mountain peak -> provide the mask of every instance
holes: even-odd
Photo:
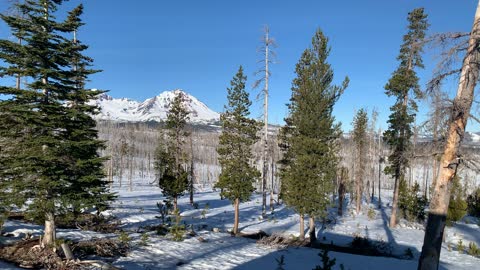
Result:
[[[187,109],[190,113],[190,121],[196,123],[211,123],[219,120],[219,114],[209,108],[195,97],[187,93],[181,89],[176,89],[162,92],[158,95],[140,102],[126,98],[121,98],[117,99],[105,94],[101,94],[96,100],[90,102],[102,108],[100,113],[94,117],[98,120],[108,120],[124,122],[129,122],[162,121],[166,119],[169,104],[179,92],[185,94],[186,105]]]

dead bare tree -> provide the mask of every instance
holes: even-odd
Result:
[[[271,55],[276,56],[275,55],[271,48],[276,46],[275,40],[271,38],[269,34],[269,27],[265,25],[264,30],[264,35],[261,42],[260,52],[262,53],[262,58],[258,63],[262,63],[262,67],[254,75],[262,74],[260,79],[256,80],[253,87],[254,88],[258,87],[263,81],[264,87],[260,93],[259,97],[263,97],[263,124],[264,124],[262,140],[263,147],[262,156],[262,171],[261,169],[262,177],[261,189],[262,195],[262,216],[266,217],[267,178],[269,154],[268,139],[268,108],[269,86],[269,79],[270,75],[269,66],[272,62]]]
[[[480,54],[479,50],[480,38],[480,1],[478,2],[473,25],[468,44],[468,48],[463,61],[457,92],[451,111],[449,128],[446,142],[440,164],[440,169],[438,177],[436,181],[431,201],[424,241],[418,267],[419,270],[429,270],[438,269],[443,235],[446,222],[446,217],[449,203],[451,183],[455,177],[461,158],[458,153],[465,131],[474,97],[474,89],[477,83],[479,76],[479,66]]]

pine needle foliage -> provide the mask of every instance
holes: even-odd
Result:
[[[336,123],[332,113],[334,105],[348,85],[349,79],[345,78],[341,86],[332,85],[334,75],[333,70],[327,60],[330,50],[328,39],[321,30],[317,30],[312,40],[311,47],[305,50],[296,66],[295,70],[297,77],[293,80],[292,93],[288,106],[289,114],[285,120],[286,124],[282,129],[279,137],[281,138],[280,147],[284,153],[283,158],[280,162],[281,168],[280,174],[282,181],[282,198],[288,206],[292,208],[300,215],[308,215],[312,217],[324,217],[330,201],[329,195],[333,190],[339,159],[336,154],[338,149],[338,140],[341,134],[340,124]]]
[[[251,163],[253,159],[252,148],[253,144],[258,140],[257,134],[261,126],[254,120],[249,117],[250,113],[249,109],[252,103],[249,98],[249,94],[245,91],[246,77],[243,72],[243,67],[240,66],[237,73],[231,81],[227,96],[228,103],[225,107],[225,111],[221,115],[222,134],[220,136],[217,151],[219,155],[219,162],[222,170],[216,185],[217,188],[221,189],[221,196],[234,202],[237,198],[240,202],[248,201],[254,189],[253,183],[260,177],[260,173]]]
[[[367,142],[368,114],[366,110],[362,107],[356,114],[353,120],[353,140],[355,144],[355,160],[356,164],[355,169],[355,185],[356,193],[355,198],[357,203],[356,204],[357,211],[360,211],[361,207],[361,202],[363,191],[363,187],[364,179],[366,171],[367,155]]]
[[[176,91],[173,99],[169,105],[169,110],[167,114],[167,119],[165,124],[166,134],[161,133],[159,137],[160,139],[159,144],[156,149],[155,156],[155,169],[157,173],[159,186],[166,197],[174,201],[174,210],[177,206],[177,198],[183,195],[188,187],[189,172],[186,169],[186,164],[188,164],[187,155],[184,149],[185,142],[190,133],[186,131],[186,126],[189,119],[189,112],[186,107],[186,95],[181,91]]]
[[[83,53],[89,47],[78,40],[72,39],[73,35],[83,24],[80,17],[83,12],[83,6],[79,5],[67,14],[59,14],[66,19],[60,21],[55,17],[63,0],[30,0],[21,2],[16,7],[23,16],[0,15],[0,17],[11,30],[12,34],[22,40],[21,44],[10,40],[0,40],[0,76],[5,78],[21,76],[29,82],[21,88],[0,84],[0,188],[1,202],[10,206],[24,206],[31,217],[43,220],[47,213],[51,216],[67,213],[77,213],[93,207],[99,211],[103,210],[114,197],[108,190],[108,183],[104,180],[103,164],[106,159],[99,156],[99,150],[104,148],[104,142],[99,140],[95,122],[92,117],[98,110],[97,106],[92,106],[88,102],[104,92],[85,89],[88,76],[99,71],[91,68],[93,60]]]
[[[389,127],[384,133],[384,140],[391,146],[392,151],[388,158],[389,164],[385,169],[386,173],[391,175],[397,180],[403,177],[408,166],[408,151],[411,145],[412,127],[417,109],[417,105],[415,100],[424,97],[419,85],[419,79],[414,68],[424,68],[421,54],[423,51],[423,41],[425,37],[425,33],[428,27],[427,18],[423,8],[418,8],[409,13],[408,18],[409,25],[407,34],[403,38],[403,43],[398,57],[399,65],[392,75],[385,87],[385,92],[387,96],[396,98],[395,104],[390,108],[391,112],[388,121]]]

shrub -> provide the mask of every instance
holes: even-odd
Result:
[[[156,226],[155,229],[156,234],[159,235],[164,236],[168,234],[169,230],[167,226],[163,224]]]
[[[371,220],[375,219],[376,215],[375,211],[371,206],[368,210],[367,215],[369,220]]]
[[[326,249],[321,252],[321,253],[317,254],[321,257],[322,262],[322,266],[318,265],[312,270],[332,270],[332,267],[336,264],[336,260],[335,258],[331,259],[330,258],[328,255],[328,251]]]
[[[209,205],[210,204],[206,203],[204,208],[201,212],[202,219],[205,219],[206,218],[206,214],[207,214],[209,209]]]
[[[181,224],[181,217],[180,213],[178,209],[176,209],[174,213],[175,217],[175,222],[170,228],[170,233],[172,234],[174,242],[175,241],[183,241],[185,232],[186,232],[185,225]]]
[[[407,259],[411,259],[410,260],[414,258],[413,252],[411,248],[407,248],[404,253],[404,257]]]
[[[118,239],[119,241],[124,244],[128,244],[131,240],[130,236],[125,231],[121,231],[118,237]]]
[[[157,202],[157,206],[160,216],[154,216],[157,218],[161,219],[162,223],[164,224],[169,221],[167,219],[167,218],[173,207],[172,203],[168,200],[164,200],[163,202]]]
[[[459,176],[453,179],[451,190],[450,201],[447,214],[447,225],[451,226],[453,222],[459,221],[467,212],[467,203],[464,199],[464,191],[460,182]]]
[[[470,242],[469,245],[468,251],[467,252],[468,254],[473,256],[478,257],[480,256],[480,250],[474,242]]]
[[[193,203],[193,208],[195,209],[199,209],[199,204],[196,202]]]
[[[461,240],[460,238],[457,244],[457,250],[461,253],[463,253],[465,249],[465,246],[463,244],[462,238]]]
[[[365,237],[363,237],[359,235],[354,235],[354,239],[353,239],[351,244],[350,244],[352,248],[363,249],[367,249],[372,247],[372,245],[370,241]]]
[[[142,246],[147,246],[149,241],[149,235],[145,232],[141,235],[140,244]]]
[[[416,182],[412,187],[408,187],[406,181],[402,178],[400,182],[399,193],[399,199],[398,206],[401,211],[402,217],[412,222],[417,221],[422,223],[425,219],[425,208],[427,204],[427,200],[424,195],[419,195],[420,186]]]
[[[468,212],[471,216],[480,217],[480,188],[477,188],[474,192],[467,197],[467,208]]]

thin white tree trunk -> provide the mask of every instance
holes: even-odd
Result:
[[[262,184],[262,216],[266,218],[266,196],[267,192],[266,187],[267,183],[268,161],[267,163],[268,155],[268,106],[269,84],[269,30],[267,26],[265,29],[265,75],[264,98],[264,128],[263,147],[264,147],[263,151],[263,155]]]

